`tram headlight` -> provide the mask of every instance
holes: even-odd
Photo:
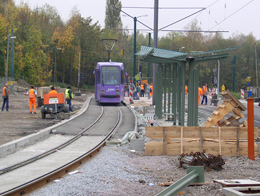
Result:
[[[101,97],[104,97],[102,96],[106,93],[105,92],[102,88],[101,93]]]
[[[120,90],[116,90],[116,94],[119,98],[120,96],[119,97],[120,94]]]

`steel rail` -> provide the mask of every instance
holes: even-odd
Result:
[[[28,182],[21,185],[13,188],[0,194],[1,195],[10,196],[8,195],[15,196],[19,196],[27,194],[48,184],[54,180],[63,176],[67,174],[77,168],[98,153],[100,149],[104,146],[106,142],[120,125],[122,121],[122,114],[121,110],[117,107],[118,115],[117,121],[114,126],[109,132],[107,136],[96,146],[95,147],[79,157],[68,163],[48,173]]]
[[[10,166],[0,170],[0,175],[11,171],[21,167],[38,160],[49,155],[58,151],[72,143],[81,137],[84,133],[90,129],[99,122],[102,117],[104,114],[104,107],[102,106],[101,112],[97,119],[89,126],[88,127],[84,129],[74,137],[60,145],[43,153],[26,160]]]

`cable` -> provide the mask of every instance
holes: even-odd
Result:
[[[226,20],[235,14],[248,5],[255,0],[252,0],[246,4],[230,15],[226,18],[221,21],[216,25],[210,29],[210,30],[214,28],[224,21]]]
[[[206,9],[207,8],[202,8],[202,9],[194,13],[183,18],[179,20],[164,27],[163,27],[160,29],[158,30],[160,31],[168,27],[181,21],[192,16],[193,15],[194,15]]]

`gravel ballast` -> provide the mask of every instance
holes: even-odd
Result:
[[[78,169],[78,173],[66,176],[52,183],[48,186],[32,194],[34,196],[40,196],[51,195],[55,196],[66,195],[82,196],[95,195],[99,196],[106,195],[110,196],[115,195],[129,196],[142,195],[155,195],[167,187],[158,186],[158,184],[167,181],[171,181],[175,182],[186,175],[186,170],[182,168],[179,168],[178,156],[144,156],[144,153],[138,152],[133,152],[128,149],[128,145],[119,147],[111,146],[106,146],[101,150],[99,154],[94,157],[84,165]],[[205,171],[205,182],[211,183],[203,186],[191,186],[184,189],[183,195],[223,195],[221,191],[221,185],[212,183],[214,179],[252,179],[250,180],[260,181],[260,163],[258,158],[254,161],[250,160],[246,157],[224,157],[226,163],[222,171]]]

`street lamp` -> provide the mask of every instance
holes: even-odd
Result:
[[[55,46],[55,61],[54,74],[54,84],[56,84],[56,78],[57,80],[56,75],[56,66],[57,68],[56,63],[56,52],[57,50],[61,50],[61,48],[56,48]]]
[[[178,52],[179,52],[186,47],[184,47],[184,46],[180,48],[179,47]]]
[[[16,39],[16,36],[12,36],[10,37],[8,33],[7,40],[7,57],[6,72],[6,83],[8,80],[8,68],[9,66],[8,67],[9,57],[9,44],[10,40]],[[12,70],[13,70],[11,66],[12,71],[11,69],[11,77],[13,77],[13,73]],[[11,46],[11,52],[13,53],[12,43]],[[12,59],[11,64],[12,67],[13,62],[12,58],[11,61]],[[13,54],[12,57],[13,59]]]

